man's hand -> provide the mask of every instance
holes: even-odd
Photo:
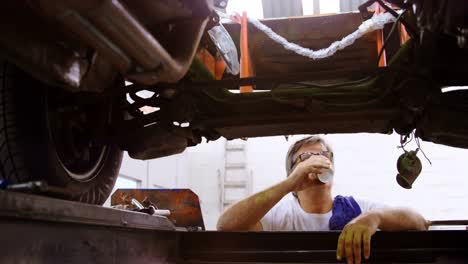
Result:
[[[346,257],[348,264],[353,263],[361,263],[361,258],[362,246],[363,246],[364,259],[368,259],[370,255],[371,241],[371,237],[378,229],[386,231],[420,230],[426,230],[430,224],[430,221],[425,220],[423,216],[411,209],[407,208],[388,208],[386,209],[374,210],[360,215],[345,226],[339,237],[337,249],[337,259],[340,260]]]
[[[370,255],[371,237],[377,230],[380,223],[380,219],[378,213],[367,213],[359,216],[346,225],[343,229],[338,239],[337,254],[337,259],[340,260],[346,257],[348,264],[356,263],[357,264],[361,263],[361,253],[363,249],[365,259],[368,259]]]
[[[307,188],[312,185],[317,178],[317,174],[322,172],[322,170],[327,169],[332,169],[332,164],[330,160],[323,156],[315,155],[302,162],[297,165],[289,176],[286,181],[291,185],[291,191],[295,192],[303,190]]]

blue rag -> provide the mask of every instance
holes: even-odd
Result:
[[[329,230],[342,230],[346,224],[356,217],[362,213],[361,208],[352,196],[344,197],[346,196],[337,195],[333,202],[332,215],[329,221]]]

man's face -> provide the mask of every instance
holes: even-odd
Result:
[[[315,142],[317,143],[312,143],[306,144],[300,147],[298,151],[295,154],[293,160],[293,167],[297,166],[296,165],[312,156],[317,155],[323,156],[327,158],[331,161],[332,161],[332,156],[333,154],[326,149],[320,142]]]
[[[325,146],[322,143],[319,142],[315,143],[309,143],[302,146],[297,150],[293,157],[293,171],[296,170],[298,165],[305,161],[309,159],[322,159],[322,163],[324,158],[331,161],[333,160],[332,156],[333,154],[327,150]],[[308,190],[313,190],[319,186],[320,188],[324,187],[331,188],[333,181],[332,179],[333,175],[333,169],[328,170],[324,170],[320,173],[314,173],[316,177],[310,178],[312,173],[309,173],[307,176],[313,181],[308,182],[306,187],[298,191],[295,195],[299,200],[300,193],[304,193]],[[302,167],[301,171],[305,171]],[[308,164],[307,162],[304,164]],[[333,168],[333,162],[332,165]]]

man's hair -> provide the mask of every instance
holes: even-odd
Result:
[[[326,149],[328,151],[332,152],[332,149],[330,145],[323,137],[315,135],[312,135],[299,140],[292,144],[289,149],[286,156],[286,169],[287,177],[289,176],[293,169],[294,162],[297,157],[297,152],[302,146],[310,144],[321,143]],[[332,155],[331,161],[333,164],[334,160]]]

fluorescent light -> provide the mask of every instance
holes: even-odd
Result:
[[[452,86],[450,87],[444,87],[441,89],[442,93],[452,92],[453,91],[464,90],[468,90],[468,86]]]

